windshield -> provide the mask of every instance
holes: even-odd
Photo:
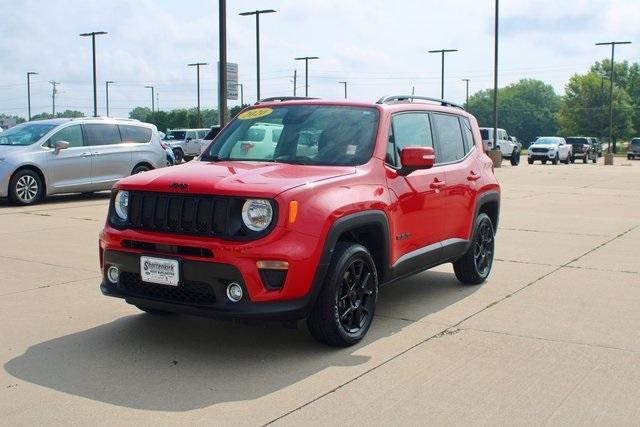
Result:
[[[588,144],[589,142],[586,138],[572,137],[567,137],[569,138],[565,138],[566,142],[573,145],[578,144]]]
[[[560,141],[556,138],[550,137],[539,137],[539,138],[535,140],[534,144],[543,145],[548,145],[559,144]]]
[[[14,127],[0,134],[0,145],[12,145],[25,146],[30,145],[36,142],[44,135],[58,125],[48,124],[25,123]]]
[[[257,108],[246,111],[237,116],[219,136],[202,157],[203,161],[268,161],[312,165],[357,165],[365,163],[372,155],[378,120],[378,111],[373,108],[313,105],[297,105],[267,108]]]
[[[184,140],[186,137],[186,131],[170,131],[165,135],[165,140]]]
[[[631,140],[631,144],[634,145],[640,145],[640,138],[635,138]]]

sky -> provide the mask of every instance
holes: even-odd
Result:
[[[493,86],[494,0],[227,0],[228,61],[239,63],[239,80],[244,86],[245,104],[256,101],[255,17],[238,16],[239,12],[272,8],[278,12],[260,17],[261,54],[261,97],[293,94],[293,71],[298,71],[298,95],[304,95],[304,64],[292,58],[303,56],[319,56],[309,67],[309,96],[340,100],[344,95],[340,81],[348,81],[348,99],[373,101],[386,94],[415,94],[440,97],[441,55],[426,52],[437,49],[459,49],[445,57],[445,99],[462,103],[465,99],[465,84],[461,79],[470,78],[470,94]],[[155,85],[161,110],[196,106],[196,70],[187,63],[206,62],[212,65],[201,68],[201,108],[217,107],[218,0],[11,0],[11,6],[2,8],[0,31],[0,114],[27,116],[26,71],[36,71],[31,84],[32,114],[51,111],[51,81],[60,82],[55,110],[75,109],[91,115],[93,103],[90,38],[78,37],[83,32],[108,31],[97,38],[98,114],[105,114],[105,80],[113,80],[109,93],[111,115],[125,117],[134,106],[151,106],[151,94],[146,85]],[[500,5],[500,34],[499,83],[501,87],[524,78],[536,78],[551,84],[559,95],[572,74],[586,72],[594,61],[610,56],[610,48],[594,46],[595,42],[622,40],[635,43],[616,48],[616,60],[640,60],[640,0],[503,0]],[[229,101],[229,106],[238,105],[239,101]]]

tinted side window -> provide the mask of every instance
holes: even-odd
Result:
[[[452,115],[434,114],[433,116],[436,127],[438,133],[439,147],[437,154],[437,159],[438,163],[444,163],[456,161],[464,157],[465,151],[462,133],[458,117]]]
[[[148,143],[151,139],[152,134],[152,130],[144,127],[128,125],[120,125],[119,128],[121,134],[122,142],[129,143]]]
[[[82,130],[80,125],[72,125],[61,130],[54,134],[49,140],[49,146],[52,147],[55,142],[61,141],[65,141],[69,143],[71,147],[80,147],[84,145],[84,140]]]
[[[430,123],[428,114],[424,113],[402,113],[394,116],[392,120],[392,128],[390,133],[387,160],[389,164],[400,166],[399,153],[405,147],[433,147],[433,142]]]
[[[463,135],[464,137],[464,142],[465,154],[469,152],[473,147],[475,145],[473,137],[473,134],[469,120],[466,118],[461,118],[460,120],[462,124]]]
[[[117,125],[109,124],[84,124],[87,140],[87,144],[91,146],[120,144],[121,140],[120,133]]]
[[[188,131],[186,134],[186,138],[197,139],[197,133],[194,131]]]

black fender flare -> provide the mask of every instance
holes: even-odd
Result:
[[[380,283],[383,283],[388,278],[390,270],[389,266],[390,242],[389,226],[386,214],[380,210],[368,210],[347,215],[336,220],[331,226],[325,237],[321,256],[316,269],[309,296],[310,298],[308,305],[310,309],[313,305],[322,288],[338,240],[342,234],[350,230],[363,226],[372,225],[378,226],[382,229],[383,249],[383,271],[379,272]]]
[[[477,199],[475,204],[474,213],[471,224],[473,227],[482,207],[486,204],[494,201],[497,205],[497,209],[494,227],[494,234],[497,233],[499,219],[500,209],[500,203],[501,199],[499,191],[495,190],[490,190],[480,194]],[[473,241],[475,231],[472,227],[472,232],[469,241]]]

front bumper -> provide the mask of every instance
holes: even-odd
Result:
[[[529,159],[538,160],[552,160],[556,157],[557,151],[553,151],[551,152],[540,153],[536,152],[530,152],[528,153],[528,157]]]
[[[209,317],[224,318],[281,320],[290,320],[301,319],[308,316],[312,301],[311,294],[295,300],[268,302],[252,302],[247,296],[246,285],[239,270],[231,265],[219,263],[184,260],[180,263],[181,271],[181,281],[177,287],[141,282],[139,271],[139,255],[131,253],[107,250],[103,258],[105,266],[117,266],[121,272],[118,284],[112,284],[104,275],[100,287],[102,293],[107,296],[122,298],[128,303],[167,311]],[[230,302],[226,296],[226,285],[232,282],[242,285],[245,297],[237,303]]]
[[[267,236],[259,240],[247,242],[235,242],[205,237],[177,235],[133,230],[117,230],[107,225],[100,236],[100,265],[104,275],[100,288],[105,295],[124,298],[129,303],[147,306],[164,310],[216,317],[293,319],[306,317],[328,266],[329,261],[323,258],[324,249],[319,238],[277,227]],[[177,259],[180,263],[180,284],[177,289],[169,286],[148,284],[140,281],[140,255],[147,255],[162,258]],[[282,286],[273,287],[265,275],[265,270],[258,269],[257,261],[288,261],[286,276],[279,282]],[[232,281],[242,285],[244,297],[239,303],[231,303],[226,296],[226,287]],[[121,283],[114,287],[104,276],[107,268],[112,265],[117,266],[124,275]],[[179,295],[174,292],[184,292]]]
[[[11,175],[11,171],[6,162],[0,160],[0,198],[8,197],[8,193],[9,183]]]

